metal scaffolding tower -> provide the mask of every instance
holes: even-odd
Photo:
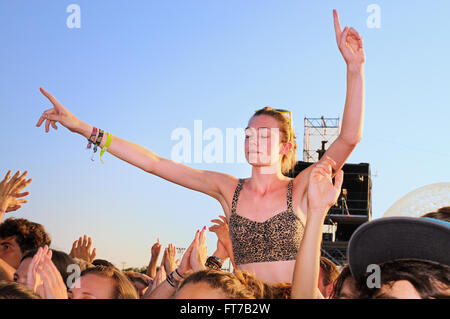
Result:
[[[326,149],[325,144],[331,145],[339,135],[340,131],[340,118],[324,118],[323,116],[320,118],[304,118],[304,138],[303,161],[306,162],[317,162],[325,152]]]

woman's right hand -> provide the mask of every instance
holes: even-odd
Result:
[[[47,110],[43,112],[36,125],[39,128],[45,119],[45,132],[49,132],[50,126],[51,124],[54,129],[57,129],[56,122],[58,122],[72,132],[79,133],[82,122],[69,111],[53,96],[47,92],[42,88],[39,89],[49,100],[53,104],[53,108]]]

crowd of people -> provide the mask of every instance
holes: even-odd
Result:
[[[311,208],[322,206],[321,211],[309,211],[304,234],[296,259],[291,281],[271,283],[260,280],[256,274],[236,267],[227,220],[223,215],[214,220],[209,230],[217,235],[217,247],[212,256],[207,256],[206,237],[207,227],[197,230],[191,243],[180,260],[176,260],[176,248],[170,243],[164,250],[158,239],[151,248],[150,260],[145,273],[121,270],[105,259],[99,259],[91,237],[83,236],[75,240],[70,253],[51,249],[51,237],[42,225],[22,218],[11,217],[3,220],[4,215],[19,210],[29,192],[20,193],[32,180],[25,180],[26,172],[20,176],[18,171],[12,178],[10,170],[0,185],[0,299],[198,299],[249,299],[330,298],[334,299],[383,298],[450,298],[450,260],[448,252],[448,244],[450,237],[450,206],[425,214],[421,218],[403,217],[382,218],[365,223],[355,231],[348,245],[348,265],[341,267],[321,255],[321,229],[329,206],[336,198],[325,194],[339,194],[342,177],[337,177],[334,183],[331,178],[331,161],[327,164],[317,165],[310,177],[310,189],[323,189],[315,202],[310,194]],[[374,264],[379,267],[379,277],[370,279],[375,274],[367,269]],[[229,258],[234,266],[232,271],[223,269],[224,263]]]
[[[45,122],[46,134],[59,123],[70,131],[87,139],[89,148],[101,148],[100,157],[106,152],[148,173],[212,197],[220,203],[224,213],[214,220],[209,230],[217,235],[217,246],[213,255],[208,257],[206,243],[206,227],[198,229],[180,261],[176,260],[175,247],[170,245],[164,249],[161,263],[158,268],[158,258],[162,250],[159,240],[153,245],[146,273],[124,272],[105,259],[98,259],[91,237],[83,236],[77,239],[69,253],[51,249],[51,237],[42,225],[20,218],[9,218],[3,221],[4,215],[19,210],[29,193],[23,191],[32,180],[26,179],[27,173],[11,175],[10,170],[0,184],[0,298],[83,299],[89,298],[112,299],[222,298],[257,299],[375,298],[450,298],[450,255],[447,250],[450,239],[450,207],[444,207],[421,218],[396,217],[375,219],[360,226],[353,234],[348,245],[348,265],[339,267],[321,255],[322,230],[327,213],[340,195],[344,176],[341,168],[362,138],[364,107],[364,54],[362,38],[354,28],[341,28],[337,14],[334,10],[334,26],[337,45],[347,65],[347,92],[340,134],[317,162],[302,171],[293,178],[289,177],[296,163],[296,142],[291,111],[267,107],[257,110],[251,117],[245,132],[245,156],[251,167],[251,176],[245,179],[218,172],[196,169],[157,155],[146,148],[118,137],[80,120],[47,91],[40,89],[54,107],[43,112],[35,126],[39,127]],[[233,272],[223,270],[223,262],[228,259],[233,264]]]

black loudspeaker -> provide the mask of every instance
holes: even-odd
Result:
[[[346,263],[346,250],[348,241],[355,230],[362,224],[370,220],[372,216],[371,203],[371,190],[372,186],[371,182],[370,165],[367,162],[358,164],[345,164],[342,168],[344,172],[344,179],[341,192],[336,205],[329,209],[325,222],[322,245],[322,254],[340,265]],[[300,172],[314,163],[298,161],[292,173],[287,176],[293,177],[297,176]]]

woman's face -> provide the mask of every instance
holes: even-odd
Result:
[[[268,115],[259,115],[252,118],[249,122],[248,126],[245,131],[245,153],[247,161],[253,166],[262,167],[272,166],[274,164],[278,163],[281,159],[280,155],[286,153],[286,149],[283,148],[283,143],[280,143],[280,129],[278,120]]]
[[[196,283],[189,283],[185,285],[175,293],[175,299],[228,299],[224,292],[219,288],[212,288],[208,283],[202,282]]]

